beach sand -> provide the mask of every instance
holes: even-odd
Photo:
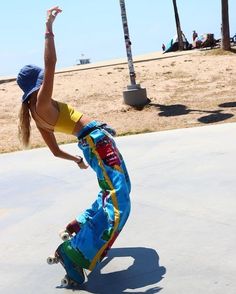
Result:
[[[124,104],[122,93],[129,83],[127,64],[112,65],[104,67],[55,74],[55,83],[53,97],[57,100],[67,102],[93,119],[104,121],[113,126],[119,135],[184,128],[236,121],[236,58],[235,53],[223,54],[217,50],[206,50],[204,51],[190,51],[187,55],[175,54],[174,56],[165,54],[165,58],[139,62],[135,62],[136,80],[141,86],[147,89],[147,93],[150,103],[141,109],[134,108]],[[15,151],[22,149],[18,142],[17,131],[18,114],[22,93],[15,81],[0,84],[0,108],[1,134],[0,153]],[[31,147],[45,146],[32,120],[32,126]],[[59,143],[75,142],[75,137],[61,134],[56,134]]]

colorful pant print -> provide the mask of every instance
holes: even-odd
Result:
[[[98,183],[101,190],[98,194],[97,198],[90,208],[86,210],[82,214],[77,217],[77,221],[80,223],[81,229],[71,240],[64,244],[64,251],[68,256],[72,260],[82,267],[92,271],[96,265],[102,258],[113,243],[119,234],[125,224],[130,212],[130,200],[129,196],[131,187],[128,173],[123,159],[117,148],[113,139],[110,133],[111,129],[98,128],[94,130],[94,127],[99,126],[99,122],[93,121],[84,127],[78,136],[79,140],[78,146],[83,152],[85,158],[88,163],[97,174]],[[92,128],[92,132],[83,137],[83,133],[87,134]]]

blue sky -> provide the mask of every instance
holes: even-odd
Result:
[[[120,12],[119,0],[69,0],[59,1],[41,0],[37,1],[27,0],[5,0],[1,2],[0,21],[1,42],[0,49],[0,76],[15,75],[24,64],[33,63],[43,67],[44,24],[47,9],[57,4],[64,10],[55,21],[54,29],[58,60],[57,69],[74,65],[82,54],[93,62],[124,57],[126,56]],[[125,0],[133,55],[137,55],[161,50],[162,43],[168,43],[176,32],[173,10],[172,0]],[[193,28],[200,34],[207,33],[214,33],[216,38],[220,38],[221,10],[221,0],[177,0],[182,29],[190,42]],[[230,26],[231,36],[236,33],[236,0],[229,0],[230,16]]]

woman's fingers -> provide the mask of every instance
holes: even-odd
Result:
[[[50,8],[47,12],[48,16],[52,16],[51,15],[55,17],[57,16],[57,14],[62,12],[62,10],[57,6]]]
[[[61,12],[62,10],[58,7],[60,6],[55,6],[53,7],[49,9],[48,8],[48,12],[56,11]]]

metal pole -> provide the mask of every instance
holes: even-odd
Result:
[[[132,44],[130,40],[129,33],[127,17],[126,11],[125,2],[124,0],[120,0],[121,15],[125,41],[127,57],[128,61],[129,73],[130,77],[131,85],[135,85],[136,84],[135,77],[135,73],[133,61],[131,48],[131,44]]]
[[[135,74],[133,61],[131,47],[131,43],[129,35],[128,23],[127,18],[125,5],[125,1],[124,0],[120,0],[121,15],[125,41],[127,57],[128,61],[129,73],[130,77],[131,85],[128,85],[126,90],[123,91],[123,94],[124,102],[129,105],[134,106],[142,106],[147,104],[148,100],[145,88],[141,88],[140,84],[136,84],[135,78],[136,76]]]

